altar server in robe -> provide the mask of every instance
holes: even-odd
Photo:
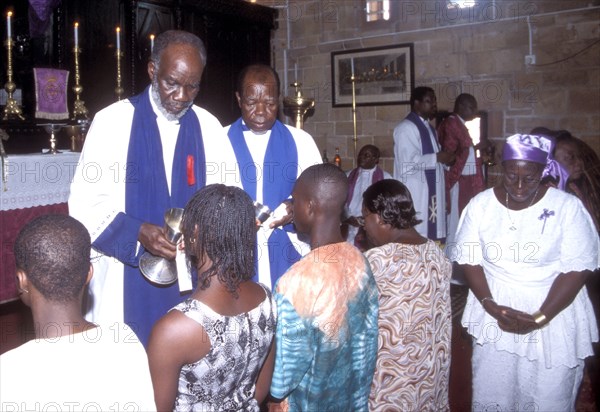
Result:
[[[299,241],[293,229],[290,202],[291,192],[298,176],[308,167],[323,162],[320,153],[312,137],[302,130],[282,123],[277,118],[279,106],[280,82],[277,73],[269,66],[261,64],[254,64],[243,69],[238,78],[236,97],[241,110],[242,117],[225,128],[235,152],[244,189],[253,200],[267,206],[274,212],[272,218],[264,223],[258,231],[258,280],[271,288],[280,276],[304,254],[310,250],[304,242]]]
[[[479,143],[475,146],[465,123],[477,118],[478,108],[476,98],[469,94],[463,93],[456,98],[453,111],[449,116],[442,121],[437,130],[442,150],[456,154],[456,160],[445,174],[446,201],[447,207],[447,244],[453,243],[460,215],[468,202],[477,194],[483,191],[485,187],[481,157],[477,156],[476,151],[490,144],[486,140]]]
[[[70,213],[84,224],[90,232],[96,256],[94,263],[96,275],[91,283],[86,317],[94,322],[123,321],[131,325],[145,345],[154,322],[184,298],[176,282],[167,287],[154,285],[142,275],[138,266],[140,257],[145,251],[172,260],[176,254],[176,246],[168,241],[163,232],[165,210],[175,207],[183,208],[194,193],[209,183],[222,183],[239,186],[234,153],[218,119],[206,110],[194,105],[206,61],[206,50],[201,40],[190,32],[171,30],[157,36],[148,69],[151,84],[139,95],[114,103],[97,113],[91,125],[71,187],[69,202]]]
[[[348,196],[345,207],[345,216],[346,218],[344,222],[348,227],[347,241],[364,251],[368,248],[364,229],[361,227],[362,223],[362,212],[363,194],[367,188],[374,183],[384,179],[392,179],[391,175],[378,166],[380,155],[380,151],[377,146],[368,144],[362,147],[359,151],[357,158],[357,167],[347,172],[349,187]]]

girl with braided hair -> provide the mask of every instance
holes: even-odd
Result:
[[[192,273],[197,272],[198,285],[190,297],[172,309],[156,323],[151,333],[148,351],[156,401],[158,410],[235,410],[258,411],[260,403],[267,395],[273,368],[273,354],[270,350],[276,322],[276,313],[269,289],[263,285],[253,282],[256,238],[256,224],[254,207],[250,198],[242,189],[217,184],[207,186],[197,192],[188,203],[184,211],[181,226],[187,260]]]

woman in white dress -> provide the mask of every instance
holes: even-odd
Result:
[[[462,320],[463,325],[473,337],[473,409],[559,411],[574,410],[576,397],[583,374],[584,359],[593,354],[591,343],[599,339],[593,310],[584,283],[599,265],[599,243],[593,222],[582,203],[574,196],[539,183],[547,172],[552,169],[548,154],[553,142],[543,136],[515,135],[508,138],[503,151],[503,176],[499,185],[483,192],[471,200],[461,217],[452,259],[463,265],[470,291]]]

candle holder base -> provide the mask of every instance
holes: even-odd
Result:
[[[83,100],[76,100],[74,103],[74,107],[72,120],[76,121],[81,120],[87,120],[88,118],[88,109],[86,108]]]
[[[5,106],[3,114],[3,120],[26,120],[22,113],[22,111],[16,100],[12,98],[7,98],[6,106]]]

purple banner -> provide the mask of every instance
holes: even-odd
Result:
[[[29,23],[29,35],[33,38],[43,37],[50,23],[50,18],[54,9],[61,3],[61,0],[29,0],[29,9],[28,13]]]
[[[67,119],[69,115],[67,104],[67,88],[69,72],[65,70],[61,70],[44,68],[34,68],[35,85],[36,95],[36,110],[35,117],[40,118],[56,120],[63,119]]]

